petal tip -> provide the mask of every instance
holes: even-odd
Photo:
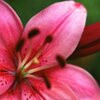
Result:
[[[77,9],[82,9],[86,14],[87,11],[84,5],[78,2],[77,1],[74,5]]]

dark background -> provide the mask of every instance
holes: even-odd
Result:
[[[4,0],[7,2],[13,7],[21,19],[23,24],[25,25],[32,16],[33,16],[41,10],[51,4],[55,2],[62,1],[64,0]],[[87,70],[95,77],[99,84],[100,84],[100,77],[99,79],[100,75],[100,51],[99,53],[93,54],[89,56],[73,60],[72,60],[69,62],[80,66],[86,69]],[[100,22],[100,0],[77,0],[75,1],[82,2],[84,4],[87,9],[88,13],[87,22],[88,25],[96,22]]]

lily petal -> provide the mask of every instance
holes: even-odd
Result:
[[[9,89],[12,84],[14,80],[14,77],[6,72],[0,72],[0,96],[2,94]]]
[[[7,51],[8,50],[2,49],[0,47],[0,71],[3,71],[14,72],[16,68],[16,66],[13,61],[13,60]]]
[[[67,84],[69,86],[79,99],[77,100],[99,100],[100,98],[100,90],[98,85],[92,76],[87,72],[81,68],[74,65],[67,64],[65,68],[61,69],[57,67],[57,68],[54,69],[54,67],[51,71],[49,70],[47,71],[48,75],[49,79],[50,77],[51,83],[53,79],[54,79],[60,83]],[[60,94],[60,91],[59,92]]]
[[[62,56],[67,57],[73,52],[77,45],[79,41],[82,34],[82,32],[84,28],[86,17],[86,9],[80,4],[73,1],[63,1],[65,2],[56,3],[50,6],[42,11],[31,19],[26,26],[26,27],[23,34],[24,35],[23,37],[27,39],[27,40],[25,45],[22,51],[23,55],[22,53],[23,56],[26,55],[27,51],[26,49],[30,48],[30,44],[32,43],[32,47],[33,51],[31,56],[35,54],[38,49],[42,46],[44,42],[46,37],[49,35],[51,35],[53,37],[53,41],[49,44],[47,42],[47,44],[42,52],[42,56],[43,55],[41,59],[47,59],[49,61],[54,61],[57,54],[61,54]],[[30,40],[28,40],[27,37],[29,32],[35,28],[38,28],[40,32],[37,36]]]
[[[77,48],[73,54],[72,54],[71,58],[74,58],[86,56],[93,53],[98,52],[100,51],[100,22],[96,22],[98,23],[95,23],[91,25],[85,27],[82,37]]]
[[[48,89],[43,81],[38,80],[34,80],[30,79],[31,86],[29,83],[29,85],[24,83],[23,85],[22,83],[22,99],[25,100],[26,100],[26,98],[30,99],[31,100],[35,99],[34,100],[40,99],[38,100],[62,100],[60,99],[67,100],[77,100],[77,98],[73,92],[69,87],[66,86],[68,85],[63,84],[59,84],[57,81],[56,83],[54,82],[55,80],[54,78],[54,81],[52,81],[52,88],[50,89]]]
[[[13,49],[18,41],[19,38],[22,32],[23,27],[21,22],[19,18],[13,9],[6,3],[2,0],[0,0],[0,48],[5,48],[10,51],[12,49]]]
[[[78,100],[77,96],[75,94],[71,89],[72,88],[68,88],[70,87],[66,84],[60,83],[54,79],[54,80],[51,81],[52,86],[51,89],[46,89],[42,90],[44,89],[40,90],[40,93],[44,96],[46,100]]]
[[[18,85],[15,89],[14,87],[14,91],[13,89],[9,89],[7,92],[0,96],[0,100],[22,100],[21,97],[21,91],[19,86]]]
[[[27,84],[23,82],[21,86],[22,94],[22,100],[28,100],[26,99],[31,100],[44,100],[31,88],[33,87],[31,87]]]
[[[45,97],[46,100],[78,100],[78,99],[74,92],[68,87],[67,86],[66,84],[62,84],[58,82],[56,82],[56,83],[52,81],[52,88],[49,90],[47,90],[47,89],[43,91],[44,90],[41,90],[41,94]]]

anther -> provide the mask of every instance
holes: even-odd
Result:
[[[45,39],[45,43],[50,43],[53,39],[52,35],[48,35]]]
[[[43,73],[42,76],[48,89],[52,88],[51,87],[51,84],[47,76]]]
[[[16,48],[16,52],[20,51],[22,48],[25,42],[25,39],[22,39],[17,43]]]
[[[40,33],[40,30],[37,28],[35,28],[29,32],[28,37],[30,39],[36,36]]]
[[[66,62],[64,58],[59,55],[57,55],[56,58],[57,61],[62,68],[66,65]]]

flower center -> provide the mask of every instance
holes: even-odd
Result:
[[[50,85],[48,79],[44,73],[43,72],[41,76],[38,75],[37,77],[36,73],[39,72],[40,72],[46,69],[50,68],[54,66],[54,64],[41,66],[40,67],[32,68],[30,70],[30,66],[33,65],[39,65],[40,61],[39,60],[40,54],[41,56],[42,51],[47,43],[53,42],[52,41],[52,36],[50,35],[48,35],[45,39],[43,44],[42,45],[37,51],[35,55],[29,60],[30,57],[32,52],[32,45],[30,42],[30,47],[26,55],[23,60],[22,60],[20,52],[25,42],[25,39],[21,39],[16,46],[16,50],[18,57],[18,64],[16,78],[18,81],[21,81],[26,78],[32,78],[40,80],[44,80],[46,83],[48,88],[49,86],[50,88]],[[31,39],[39,34],[40,31],[36,28],[35,29],[30,31],[27,37],[29,39]]]
[[[18,81],[21,81],[26,78],[32,78],[40,80],[44,80],[46,84],[46,85],[49,89],[51,86],[47,76],[45,75],[44,70],[51,68],[57,65],[57,63],[55,63],[51,64],[38,67],[34,68],[31,68],[30,70],[30,66],[34,64],[34,65],[38,65],[40,63],[39,58],[44,48],[47,43],[51,43],[53,39],[51,35],[48,35],[45,39],[43,44],[42,45],[37,51],[33,58],[32,58],[29,60],[30,57],[32,52],[32,45],[30,45],[30,47],[24,59],[22,61],[21,55],[20,57],[20,52],[25,42],[25,39],[21,39],[18,43],[16,47],[16,51],[18,55],[18,65],[16,79],[17,77]],[[30,31],[28,35],[28,39],[30,39],[38,35],[40,31],[36,28],[34,30]],[[56,60],[58,61],[60,66],[64,67],[66,62],[65,61],[61,56],[56,56]],[[41,76],[40,76],[35,73],[39,72],[42,73]]]

